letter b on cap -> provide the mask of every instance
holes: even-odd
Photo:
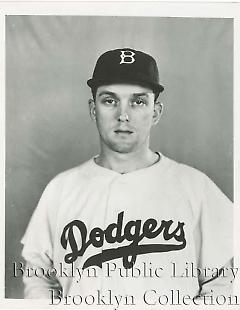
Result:
[[[135,62],[135,58],[133,56],[136,54],[132,51],[126,50],[122,51],[121,50],[120,58],[121,56],[121,60],[120,64],[133,64],[131,63]]]

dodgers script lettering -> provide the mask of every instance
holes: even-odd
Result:
[[[87,248],[91,245],[96,248],[101,248],[106,241],[108,244],[121,243],[126,240],[130,242],[130,245],[109,249],[105,249],[100,253],[92,256],[87,259],[83,265],[83,269],[93,266],[97,266],[101,267],[103,262],[106,262],[118,258],[123,258],[123,266],[127,269],[132,268],[136,262],[137,256],[148,253],[152,253],[174,251],[183,249],[186,245],[185,235],[183,227],[185,223],[181,222],[178,222],[175,228],[172,220],[167,221],[162,220],[159,226],[157,220],[152,218],[147,219],[142,225],[142,220],[129,221],[123,228],[123,223],[124,211],[118,214],[117,222],[109,224],[105,230],[98,227],[92,229],[89,234],[88,241],[87,238],[88,234],[86,225],[81,220],[75,220],[66,225],[63,230],[61,237],[61,245],[65,250],[69,244],[72,252],[65,255],[65,262],[69,264],[73,263],[79,256],[83,256]],[[161,243],[143,244],[139,245],[139,242],[145,238],[150,239],[154,239],[160,235],[160,233],[165,241],[171,240],[175,240],[175,242],[170,244],[166,243],[160,244]],[[75,239],[76,230],[80,233],[81,239],[81,244],[77,244],[76,237]]]

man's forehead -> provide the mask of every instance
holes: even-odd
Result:
[[[153,90],[147,87],[146,87],[139,85],[126,84],[120,83],[122,84],[117,84],[103,85],[98,87],[96,94],[99,96],[106,94],[113,95],[126,95],[130,96],[134,95],[143,96],[149,96],[154,95]]]

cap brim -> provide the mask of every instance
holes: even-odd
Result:
[[[92,78],[87,81],[87,85],[91,88],[100,87],[98,86],[106,85],[117,84],[117,83],[121,84],[126,83],[146,86],[152,89],[153,91],[158,93],[158,94],[164,90],[164,88],[161,84],[153,83],[148,82],[143,80],[129,79],[124,78],[124,79],[119,78],[113,79],[108,79],[110,80],[104,79],[96,79]]]

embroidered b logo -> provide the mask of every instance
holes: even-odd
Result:
[[[131,63],[135,62],[135,58],[133,57],[135,54],[135,53],[131,51],[127,51],[128,50],[124,51],[121,51],[121,56],[120,54],[121,60],[120,64],[124,64],[122,63],[129,64],[133,64]]]

